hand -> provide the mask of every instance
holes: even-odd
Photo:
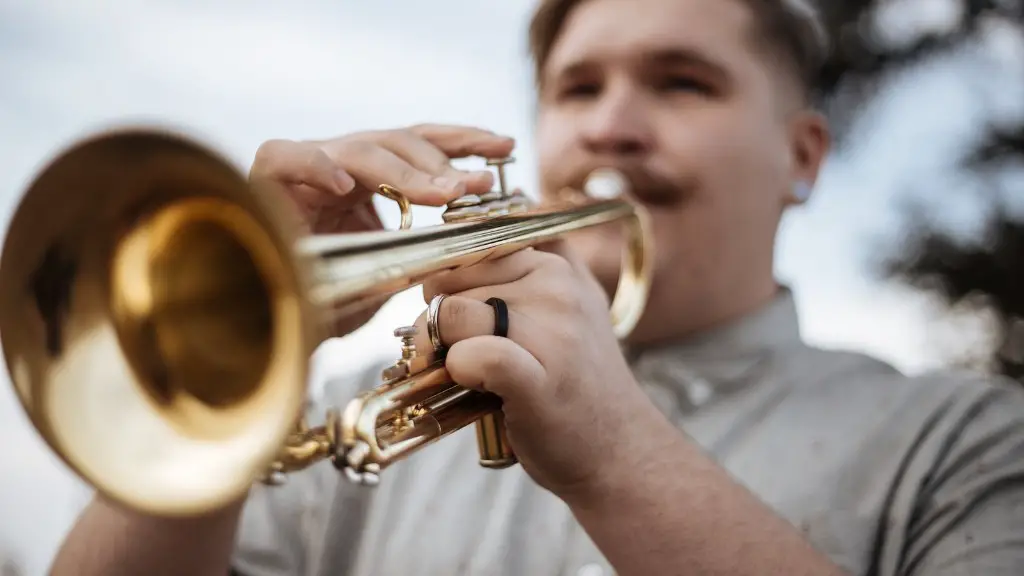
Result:
[[[524,468],[537,483],[566,500],[573,492],[591,491],[609,470],[629,470],[637,454],[633,449],[643,440],[635,423],[661,416],[636,384],[612,331],[607,295],[582,263],[568,255],[561,242],[542,250],[528,249],[433,278],[423,289],[428,302],[437,294],[449,295],[440,306],[437,323],[440,338],[447,347],[446,366],[453,380],[463,386],[501,395],[509,439]],[[484,301],[492,297],[503,298],[509,307],[508,339],[493,336],[495,321],[493,309]],[[424,313],[417,321],[419,350],[431,350]]]
[[[465,171],[452,168],[450,159],[472,156],[498,158],[509,156],[514,146],[514,140],[482,129],[445,125],[418,125],[410,128],[356,133],[329,140],[300,142],[284,140],[270,140],[259,147],[250,172],[250,181],[271,181],[293,201],[302,219],[298,224],[303,233],[327,234],[378,230],[383,227],[372,202],[378,184],[389,184],[401,191],[413,204],[439,206],[463,194],[490,192],[494,177],[491,171]],[[351,332],[373,317],[386,299],[369,305],[356,316],[344,318],[335,327],[335,334],[342,335]]]

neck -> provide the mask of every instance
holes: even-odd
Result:
[[[770,275],[764,282],[731,283],[732,290],[718,289],[713,288],[701,293],[672,286],[656,287],[652,289],[644,316],[626,343],[633,350],[659,347],[692,338],[698,335],[736,322],[765,307],[779,295],[780,285]],[[688,301],[680,301],[680,295],[685,295]]]

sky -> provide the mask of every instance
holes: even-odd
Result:
[[[531,128],[531,81],[524,40],[532,0],[484,2],[477,0],[293,0],[287,3],[264,0],[91,0],[85,3],[50,0],[0,0],[0,210],[3,226],[35,171],[62,146],[95,130],[142,122],[180,130],[219,150],[245,170],[260,142],[272,138],[322,138],[364,129],[396,127],[426,121],[477,125],[517,137],[517,163],[509,169],[510,182],[530,188],[536,180]],[[812,202],[786,217],[778,247],[778,276],[795,290],[804,338],[820,346],[860,349],[914,373],[940,362],[927,335],[935,309],[926,299],[873,280],[867,271],[872,258],[898,241],[899,201],[954,187],[965,193],[941,198],[950,225],[969,227],[974,220],[967,197],[969,183],[959,183],[949,166],[964,143],[977,135],[979,119],[995,114],[1019,114],[1024,95],[1008,89],[1021,44],[993,40],[983,54],[960,54],[895,79],[854,131],[852,149],[829,160]],[[0,466],[0,557],[12,556],[28,575],[40,574],[90,492],[52,456],[29,426],[5,379],[0,388],[0,436],[6,449]],[[314,381],[358,370],[368,360],[398,353],[390,330],[413,319],[424,307],[417,291],[395,297],[371,323],[347,338],[326,343],[314,359]],[[948,19],[948,2],[936,0],[936,11],[917,21],[939,26]],[[417,210],[417,226],[439,223],[437,211]],[[395,212],[384,208],[386,224],[396,226]],[[904,14],[896,19],[905,27],[915,22]]]

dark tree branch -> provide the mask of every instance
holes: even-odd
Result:
[[[984,187],[976,200],[991,209],[980,238],[958,240],[949,232],[931,223],[925,210],[912,206],[906,213],[909,230],[906,243],[880,265],[882,276],[938,296],[951,308],[969,307],[989,313],[995,320],[997,346],[977,362],[1018,379],[1024,378],[1024,221],[1002,206],[1000,191],[993,185]],[[961,0],[962,16],[956,27],[943,33],[926,33],[902,43],[898,49],[878,43],[878,32],[870,25],[885,0],[820,0],[819,4],[835,48],[820,74],[818,87],[826,109],[839,131],[840,144],[846,127],[855,122],[860,109],[876,95],[890,75],[967,46],[978,39],[986,22],[997,18],[1024,31],[1024,0]],[[981,181],[1012,166],[1024,168],[1024,118],[1019,123],[1011,126],[991,125],[981,143],[965,155],[959,169]]]
[[[966,168],[979,172],[1003,167],[1004,165],[1024,162],[1024,124],[1009,128],[997,126],[990,128],[988,136],[982,144],[967,156],[965,164]]]

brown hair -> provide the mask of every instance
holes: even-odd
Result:
[[[808,94],[814,91],[817,76],[827,54],[827,43],[823,29],[813,8],[808,4],[809,0],[740,0],[753,11],[756,24],[754,38],[775,55],[781,57],[801,84],[803,91]],[[551,51],[572,11],[586,0],[541,0],[531,22],[529,30],[529,48],[534,61],[536,79],[540,81],[542,70],[550,55]]]

